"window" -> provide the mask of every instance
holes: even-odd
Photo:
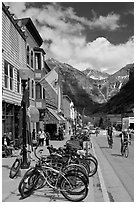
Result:
[[[29,64],[29,46],[27,46],[27,64]]]
[[[10,81],[9,85],[10,84],[9,88],[11,89],[9,90],[13,90],[13,66],[11,65],[9,65],[9,72],[10,76],[9,77]]]
[[[20,81],[19,70],[17,70],[17,92],[20,93]]]
[[[41,69],[41,53],[35,53],[35,63],[36,69],[42,70]]]
[[[5,80],[5,88],[8,88],[8,83],[9,79],[8,72],[8,62],[6,61],[4,61],[4,72],[5,78],[4,76]]]
[[[36,86],[36,99],[42,99],[42,93],[41,86],[42,85],[38,84]]]
[[[5,84],[5,88],[7,88],[11,90],[13,90],[13,84],[14,86],[13,82],[14,83],[13,77],[14,79],[13,75],[13,72],[14,68],[11,64],[6,61],[4,61],[4,74]]]
[[[34,98],[34,81],[32,79],[32,98]]]
[[[45,89],[43,87],[43,99],[45,99]]]
[[[33,69],[33,51],[31,51],[31,66]]]
[[[29,97],[30,95],[30,89],[31,83],[30,85],[31,81],[29,77],[27,84],[27,86]]]

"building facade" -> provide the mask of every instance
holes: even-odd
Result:
[[[27,68],[30,70],[29,75],[28,89],[29,97],[29,103],[30,109],[32,106],[34,110],[38,109],[39,113],[39,121],[30,121],[30,132],[32,133],[33,131],[38,132],[38,131],[41,127],[43,129],[42,124],[43,122],[41,118],[41,113],[46,107],[45,94],[45,90],[42,85],[37,82],[44,76],[46,72],[44,68],[45,66],[44,58],[45,54],[44,50],[41,48],[39,47],[42,45],[43,41],[39,33],[30,18],[24,18],[22,19],[18,19],[18,23],[22,28],[24,30],[26,37],[27,35],[26,42],[26,56]]]
[[[12,133],[12,140],[15,140],[15,138],[18,138],[19,132],[19,123],[18,125],[19,117],[19,112],[21,104],[22,96],[21,83],[21,79],[19,73],[20,68],[22,68],[26,67],[26,38],[24,33],[18,25],[11,14],[10,13],[7,7],[2,3],[2,134],[10,132]]]
[[[45,52],[40,46],[42,45],[43,41],[32,21],[30,18],[14,19],[8,9],[10,8],[2,4],[2,126],[3,134],[11,131],[13,140],[18,139],[22,132],[22,126],[21,122],[22,114],[21,110],[22,92],[21,79],[19,70],[26,68],[29,70],[29,77],[27,82],[27,86],[25,92],[25,98],[27,109],[27,115],[30,116],[29,127],[29,132],[32,134],[33,131],[38,132],[40,128],[46,130],[47,121],[48,121],[48,125],[55,124],[57,130],[59,125],[65,123],[65,119],[63,116],[63,109],[62,90],[61,81],[58,68],[52,69],[46,64],[45,57]],[[34,111],[39,110],[39,121],[32,120],[31,113],[32,109]],[[52,129],[52,126],[49,127]]]

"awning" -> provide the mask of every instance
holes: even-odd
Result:
[[[36,107],[31,105],[31,106],[28,107],[28,111],[27,114],[29,115],[31,123],[32,122],[39,122],[39,111]]]
[[[64,124],[64,122],[60,116],[58,115],[57,110],[52,109],[50,108],[46,108],[46,110],[44,120],[45,124],[61,124],[63,122]]]

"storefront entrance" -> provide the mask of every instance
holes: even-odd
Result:
[[[45,127],[45,132],[49,132],[50,136],[51,141],[52,140],[55,139],[55,135],[57,132],[57,124],[46,124]]]

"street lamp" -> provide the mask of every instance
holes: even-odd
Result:
[[[22,129],[23,145],[23,159],[21,164],[21,168],[24,169],[25,169],[29,168],[29,164],[27,160],[27,156],[26,143],[26,126],[27,128],[26,119],[26,108],[25,93],[27,83],[29,76],[29,69],[27,68],[22,68],[24,69],[20,69],[19,72],[21,79],[22,86],[23,90],[23,94],[21,104],[23,114],[22,123]]]

